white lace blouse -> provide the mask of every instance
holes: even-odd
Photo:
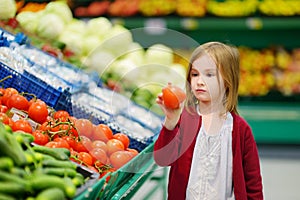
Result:
[[[235,200],[233,189],[232,176],[232,135],[233,119],[231,114],[227,113],[226,121],[223,125],[218,134],[214,135],[208,135],[202,125],[200,129],[197,138],[195,146],[188,184],[186,192],[186,199],[191,200]]]

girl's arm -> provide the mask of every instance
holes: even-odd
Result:
[[[157,103],[161,108],[165,115],[165,119],[163,123],[163,126],[161,130],[158,138],[155,142],[154,147],[154,151],[153,153],[155,162],[159,165],[164,166],[168,166],[172,164],[178,157],[179,147],[179,123],[182,110],[183,106],[183,104],[181,104],[179,109],[169,109],[164,106],[162,98],[162,94],[159,94],[156,100]]]

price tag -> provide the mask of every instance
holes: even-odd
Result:
[[[254,30],[261,30],[263,27],[263,23],[261,19],[259,18],[247,18],[246,23],[246,25],[249,29]]]
[[[144,27],[146,32],[153,35],[160,35],[164,34],[167,30],[167,28],[166,21],[164,19],[160,18],[156,18],[154,19],[149,19],[145,20]]]
[[[18,121],[16,120],[27,118],[28,116],[26,113],[15,108],[11,108],[10,112],[13,113],[12,120],[14,121]]]

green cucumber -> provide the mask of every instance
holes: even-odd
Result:
[[[11,172],[12,175],[15,175],[20,177],[24,177],[29,174],[24,170],[26,169],[18,167],[13,167],[10,172]]]
[[[18,165],[22,165],[26,164],[26,158],[24,154],[24,152],[21,145],[20,145],[16,139],[11,133],[7,132],[7,131],[3,125],[2,123],[0,126],[0,144],[1,148],[0,151],[0,155],[7,156],[11,158],[14,162],[14,163]]]
[[[55,187],[51,188],[49,188],[42,191],[36,196],[35,200],[65,200],[65,196],[64,191],[59,188]]]
[[[22,187],[27,187],[29,185],[27,181],[16,175],[9,173],[8,173],[5,171],[0,170],[0,181],[3,182],[8,182],[19,183],[17,184],[24,186]]]
[[[68,149],[64,148],[52,148],[44,146],[38,145],[36,145],[31,148],[36,152],[37,152],[49,155],[59,160],[69,160],[70,156],[70,151]]]
[[[71,179],[67,177],[62,178],[54,175],[50,175],[40,174],[39,175],[31,178],[30,180],[31,184],[31,188],[35,191],[41,191],[46,189],[55,187],[59,188],[64,191],[65,195],[69,198],[71,198],[75,196],[76,192],[76,186],[73,184]]]
[[[78,187],[84,184],[85,180],[84,181],[84,176],[82,174],[78,173],[77,173],[75,177],[72,178],[72,181],[75,186]]]
[[[71,178],[69,177],[64,177],[63,180],[65,184],[65,193],[67,197],[72,198],[76,195],[76,189],[77,189],[75,185],[73,183]]]
[[[16,200],[16,198],[15,198],[11,195],[4,194],[0,193],[0,200]]]
[[[3,170],[10,171],[14,165],[13,160],[9,157],[1,157],[0,160],[0,170]]]
[[[76,170],[68,168],[64,168],[50,167],[44,167],[42,170],[42,171],[44,174],[60,176],[60,177],[64,177],[67,176],[72,178],[76,176],[77,172]]]
[[[15,137],[20,144],[28,143],[29,144],[34,141],[34,136],[31,134],[23,132],[17,131],[15,132],[13,132],[14,137]]]
[[[47,159],[42,161],[42,165],[46,167],[53,167],[64,168],[68,168],[76,170],[77,166],[75,163],[69,160],[56,160],[52,159],[54,160]]]
[[[4,194],[16,196],[23,196],[25,194],[26,190],[26,188],[21,184],[13,182],[2,182],[1,180],[0,185],[0,194]]]

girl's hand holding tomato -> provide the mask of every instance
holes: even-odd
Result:
[[[160,106],[166,117],[165,120],[164,125],[167,129],[171,130],[174,128],[178,121],[182,110],[184,101],[186,97],[186,96],[183,90],[178,87],[173,85],[170,82],[167,86],[162,89],[162,93],[158,94],[156,101],[156,103]]]
[[[179,108],[181,103],[186,99],[186,95],[184,91],[180,88],[176,86],[171,84],[172,83],[168,83],[168,85],[163,88],[162,89],[162,98],[164,106],[170,109],[177,109]]]

